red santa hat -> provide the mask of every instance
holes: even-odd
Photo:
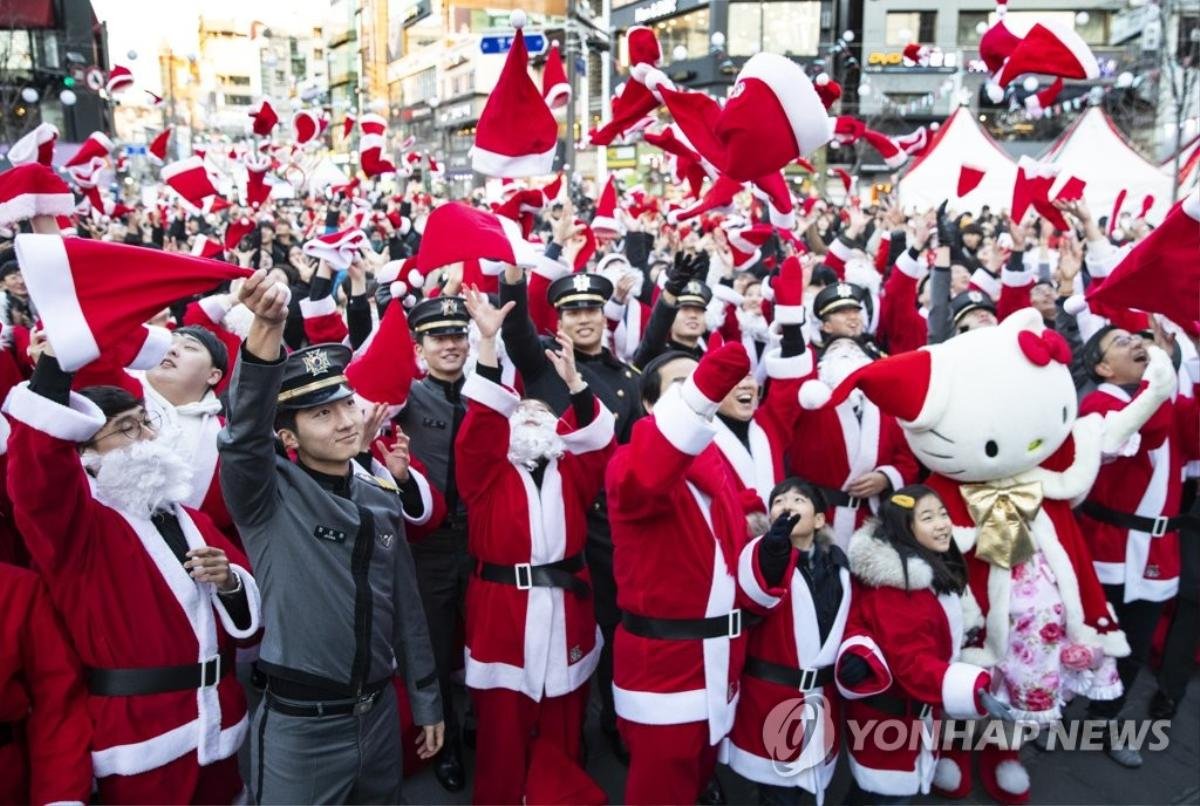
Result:
[[[909,134],[892,138],[896,145],[904,152],[911,157],[919,155],[927,148],[929,140],[928,131],[927,127],[921,126]]]
[[[302,110],[295,113],[292,120],[292,126],[296,144],[303,147],[315,142],[324,129],[322,118],[318,114],[308,110]]]
[[[902,58],[906,64],[924,66],[928,65],[932,52],[931,48],[916,42],[910,42],[904,46],[902,53]]]
[[[201,207],[205,198],[216,194],[217,190],[202,158],[194,156],[165,166],[161,172],[162,181],[194,207]]]
[[[843,93],[842,85],[831,78],[828,73],[821,72],[813,80],[814,87],[827,111],[840,99]]]
[[[271,166],[271,158],[265,154],[247,155],[245,159],[245,165],[247,173],[246,204],[251,207],[257,209],[268,199],[270,192],[270,187],[265,184],[265,176]]]
[[[223,241],[225,249],[235,249],[242,239],[253,231],[255,227],[254,223],[245,215],[229,222],[225,230]]]
[[[802,385],[799,396],[801,404],[805,409],[814,410],[835,406],[845,401],[853,390],[859,389],[884,412],[915,428],[931,425],[940,413],[943,394],[931,396],[932,356],[928,350],[920,349],[895,355],[869,363],[853,372],[832,390],[820,380],[809,380]]]
[[[590,225],[593,231],[600,232],[612,232],[619,236],[624,234],[626,229],[624,224],[616,217],[618,198],[613,175],[610,174],[599,198]]]
[[[1065,202],[1077,201],[1082,198],[1087,182],[1075,176],[1071,176],[1060,188],[1054,199],[1056,201],[1067,201]]]
[[[356,116],[351,113],[347,113],[343,119],[342,127],[343,137],[345,139],[349,138],[356,120]]]
[[[537,251],[522,238],[519,225],[510,219],[457,202],[451,202],[440,206],[428,215],[416,264],[422,274],[450,264],[471,259],[497,261],[515,265],[532,266],[537,263]]]
[[[370,402],[397,405],[407,400],[412,379],[418,375],[411,333],[403,305],[397,299],[394,304],[389,305],[377,328],[346,367],[345,374],[350,386],[358,396]],[[397,362],[405,365],[407,371],[398,371]]]
[[[527,238],[531,235],[536,222],[535,216],[541,212],[546,201],[542,190],[534,189],[524,189],[511,194],[504,202],[495,207],[495,213],[508,219],[516,222],[520,225],[523,238]]]
[[[528,57],[523,30],[526,14],[518,9],[510,17],[516,33],[497,82],[488,99],[476,127],[475,141],[470,152],[473,169],[485,175],[495,177],[522,177],[543,175],[551,172],[557,147],[557,122],[538,89],[528,74]]]
[[[741,342],[729,342],[716,349],[709,349],[702,358],[699,364],[682,386],[681,395],[690,408],[703,416],[711,417],[716,411],[724,397],[751,372],[749,356]]]
[[[841,115],[836,118],[833,129],[833,138],[839,145],[852,145],[862,138],[866,131],[866,123],[850,115]]]
[[[728,231],[727,238],[733,257],[733,268],[738,271],[750,268],[762,258],[761,249],[773,232],[773,228],[766,225],[755,225],[751,227]]]
[[[359,122],[359,126],[360,130],[363,135],[373,135],[382,136],[386,134],[387,130],[387,120],[380,115],[374,113],[370,113],[362,116]]]
[[[555,202],[560,196],[563,185],[563,175],[561,172],[556,175],[555,179],[545,185],[541,188],[544,204],[549,204]]]
[[[47,123],[42,123],[22,137],[10,148],[6,156],[14,166],[35,162],[45,165],[51,165],[59,132],[54,125]]]
[[[628,29],[626,37],[628,60],[628,66],[643,64],[658,66],[661,62],[663,55],[656,33],[651,27],[636,25]]]
[[[101,160],[101,164],[107,159],[114,146],[110,138],[101,132],[92,132],[82,144],[75,154],[63,166],[68,169],[79,166],[93,165],[96,159]]]
[[[267,98],[262,98],[253,106],[248,114],[253,119],[252,130],[255,135],[262,137],[268,137],[279,120],[278,116],[270,102]]]
[[[979,56],[991,74],[997,73],[1021,41],[1020,37],[1013,33],[1002,17],[996,23],[989,27],[982,36],[979,43]]]
[[[1062,232],[1067,230],[1068,226],[1059,210],[1052,205],[1049,198],[1049,192],[1057,178],[1059,170],[1057,166],[1036,161],[1027,156],[1022,156],[1018,162],[1018,168],[1014,185],[1011,217],[1015,221],[1021,221],[1030,206]]]
[[[589,142],[596,146],[607,146],[641,123],[644,119],[656,110],[660,104],[659,98],[640,82],[632,79],[618,86],[611,101],[611,119],[599,128],[589,132]]]
[[[722,212],[731,209],[735,195],[744,189],[744,183],[732,179],[722,175],[711,185],[709,189],[697,203],[683,206],[668,212],[668,221],[673,224],[679,223],[703,214],[711,212]]]
[[[320,236],[305,243],[302,248],[304,255],[325,261],[336,270],[346,270],[360,253],[360,247],[369,242],[366,234],[359,229],[347,229],[337,232]]]
[[[1195,260],[1200,251],[1200,189],[1196,189],[1170,210],[1161,224],[1131,249],[1103,282],[1093,284],[1085,296],[1088,302],[1118,308],[1131,308],[1164,315],[1194,336],[1200,335],[1200,261]],[[1171,267],[1171,271],[1163,271],[1163,267]]]
[[[986,173],[986,169],[970,165],[965,163],[960,166],[960,170],[956,190],[957,196],[961,198],[971,192],[980,184]]]
[[[143,90],[149,97],[151,107],[158,108],[162,106],[164,99],[155,93],[148,90]]]
[[[106,84],[106,89],[109,95],[113,95],[126,89],[132,85],[134,81],[131,71],[127,68],[121,65],[114,65],[110,71]]]
[[[382,135],[370,134],[364,134],[360,139],[359,145],[360,151],[360,167],[369,179],[385,174],[397,172],[393,162],[383,157],[383,152],[386,142]]]
[[[175,301],[207,292],[223,282],[249,276],[251,272],[227,263],[122,244],[44,234],[20,234],[14,245],[29,293],[40,315],[48,338],[63,369],[71,373],[140,331],[145,323]]]
[[[746,62],[724,107],[705,93],[680,91],[651,85],[649,89],[659,91],[677,123],[699,153],[720,170],[735,180],[750,181],[782,169],[799,157],[805,156],[827,142],[833,133],[825,107],[808,77],[798,65],[786,57],[770,53],[758,53]]]
[[[208,259],[219,259],[223,253],[223,248],[222,243],[207,236],[197,236],[193,243],[190,253],[193,257]]]
[[[542,84],[542,95],[548,107],[553,110],[565,106],[570,100],[572,95],[571,88],[568,82],[563,64],[558,42],[553,42],[547,55],[543,69]]]
[[[844,168],[837,166],[829,168],[829,174],[838,178],[843,186],[846,194],[849,194],[853,180],[848,171]]]
[[[428,154],[427,157],[428,168],[431,175],[436,176],[442,176],[443,171],[441,166],[435,158],[433,154]]]
[[[903,166],[908,159],[908,155],[893,139],[886,135],[866,127],[861,137],[878,152],[888,167],[894,169]]]
[[[151,142],[148,147],[148,154],[153,162],[160,165],[166,161],[167,150],[170,137],[172,131],[172,127],[168,126],[161,131]]]
[[[76,206],[74,196],[64,181],[47,165],[37,162],[29,162],[15,167],[0,174],[0,225],[8,225],[40,215],[70,215]]]
[[[790,229],[795,223],[795,208],[794,201],[785,176],[781,171],[778,171],[758,179],[751,186],[751,190],[754,196],[766,202],[769,219],[772,226],[784,229]]]
[[[996,76],[996,84],[1002,89],[1022,74],[1036,73],[1074,79],[1096,79],[1099,75],[1099,66],[1093,53],[1080,36],[1073,28],[1053,20],[1044,20],[1033,25],[1029,32],[1016,46]]]
[[[1064,86],[1063,77],[1057,77],[1049,86],[1025,98],[1024,104],[1028,112],[1035,113],[1047,109],[1055,103]]]

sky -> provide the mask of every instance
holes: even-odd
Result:
[[[161,95],[161,78],[158,67],[157,53],[164,44],[181,53],[195,52],[197,43],[196,35],[201,7],[206,15],[216,18],[245,20],[247,33],[251,19],[279,19],[281,11],[288,17],[301,17],[307,20],[323,20],[329,5],[328,0],[150,0],[91,0],[98,20],[107,23],[111,64],[123,64],[132,71],[137,85]]]

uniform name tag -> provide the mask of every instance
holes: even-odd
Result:
[[[422,421],[423,426],[440,430],[445,430],[447,427],[447,422],[434,418],[425,417]]]
[[[334,542],[344,542],[347,536],[345,532],[326,526],[317,526],[314,531],[314,536],[320,539],[327,540]]]

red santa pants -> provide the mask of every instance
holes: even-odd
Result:
[[[585,685],[566,695],[546,698],[538,702],[519,692],[506,689],[469,689],[477,718],[477,733],[473,801],[477,804],[520,804],[524,801],[526,773],[529,763],[529,750],[534,738],[543,736],[561,747],[568,758],[575,759],[579,757],[581,735],[589,688]]]
[[[115,775],[100,778],[98,782],[100,802],[104,803],[139,804],[231,804],[243,793],[243,784],[236,755],[204,766],[198,764],[196,752],[193,751],[169,763],[144,773],[129,776]]]
[[[631,755],[625,793],[625,803],[630,804],[693,804],[714,773],[718,747],[709,743],[709,728],[707,722],[693,722],[671,725],[649,725],[618,718],[618,727]]]

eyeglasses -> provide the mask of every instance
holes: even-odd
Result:
[[[1127,347],[1140,340],[1140,337],[1132,334],[1123,334],[1113,338],[1109,345],[1100,351],[1100,361],[1105,360],[1106,353],[1114,347]]]
[[[161,426],[161,417],[158,413],[142,411],[141,414],[123,418],[115,422],[112,430],[105,434],[98,435],[91,440],[93,444],[112,436],[121,435],[130,441],[135,440],[143,428],[153,433],[157,433]]]

